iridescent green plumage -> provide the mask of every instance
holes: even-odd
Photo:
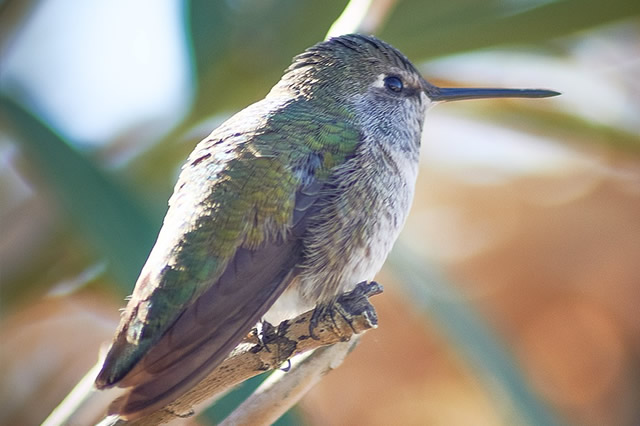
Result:
[[[170,207],[157,242],[142,272],[121,324],[118,335],[98,379],[98,386],[108,386],[136,373],[131,371],[175,322],[185,309],[219,278],[239,248],[257,250],[266,242],[286,241],[293,226],[296,195],[300,189],[313,184],[319,188],[329,177],[332,169],[354,154],[360,136],[347,115],[316,115],[308,98],[283,98],[276,94],[242,111],[219,128],[197,146],[183,169],[170,202]],[[198,345],[198,339],[180,340],[182,347]],[[269,306],[251,312],[259,318]]]

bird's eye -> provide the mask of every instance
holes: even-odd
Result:
[[[401,92],[403,88],[403,84],[401,79],[395,76],[389,76],[384,79],[384,84],[387,89],[393,92],[397,93]]]

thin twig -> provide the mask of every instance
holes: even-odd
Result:
[[[111,401],[122,394],[125,390],[117,388],[104,391],[98,391],[94,385],[95,378],[102,367],[107,347],[104,347],[100,352],[97,363],[84,375],[71,391],[64,399],[49,415],[44,421],[41,426],[53,426],[68,425],[89,424],[105,411]]]
[[[255,330],[238,345],[225,361],[196,386],[171,404],[149,415],[137,420],[129,421],[112,416],[100,423],[102,425],[113,425],[142,426],[163,424],[176,419],[191,416],[202,407],[208,406],[220,396],[238,384],[261,373],[278,368],[291,357],[325,346],[348,341],[355,335],[377,326],[377,318],[374,307],[368,302],[368,297],[382,292],[382,288],[378,283],[360,283],[354,291],[346,293],[339,299],[339,311],[326,311],[314,329],[314,339],[309,336],[310,324],[314,311],[309,311],[291,320],[283,321],[277,328],[267,327],[263,330],[262,337],[263,343],[260,343]]]
[[[288,373],[278,370],[273,373],[239,406],[218,426],[259,425],[270,425],[292,407],[326,374],[340,365],[359,340],[359,336],[354,336],[350,341],[337,343],[314,351],[296,363]]]

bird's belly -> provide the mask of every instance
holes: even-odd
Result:
[[[325,223],[317,224],[315,231],[309,238],[307,246],[308,254],[306,262],[300,267],[300,273],[281,297],[276,302],[265,317],[268,322],[276,323],[314,308],[319,303],[328,303],[344,292],[352,290],[359,282],[372,280],[381,268],[402,228],[412,202],[415,180],[408,181],[399,178],[383,181],[385,188],[376,188],[375,192],[368,191],[362,192],[363,188],[352,188],[360,192],[353,200],[348,192],[336,202],[342,208],[335,208],[335,217],[324,217]],[[345,213],[344,205],[352,206]]]
[[[346,257],[341,274],[342,278],[337,289],[331,291],[335,295],[352,290],[359,282],[372,280],[382,267],[404,223],[406,212],[402,211],[386,211],[382,208],[379,215],[369,220],[369,228],[364,246],[354,242],[351,249],[343,251],[337,255],[345,255]]]

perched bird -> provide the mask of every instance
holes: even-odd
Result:
[[[175,400],[213,371],[261,318],[276,322],[318,306],[330,306],[340,294],[351,289],[359,282],[369,280],[379,271],[406,219],[414,194],[424,116],[430,105],[442,101],[498,97],[548,97],[558,93],[544,90],[439,88],[427,82],[403,54],[378,38],[359,35],[345,35],[321,42],[298,55],[266,97],[233,116],[198,144],[181,171],[160,234],[138,279],[96,383],[97,387],[125,386],[129,391],[111,411],[126,419],[136,419]]]

